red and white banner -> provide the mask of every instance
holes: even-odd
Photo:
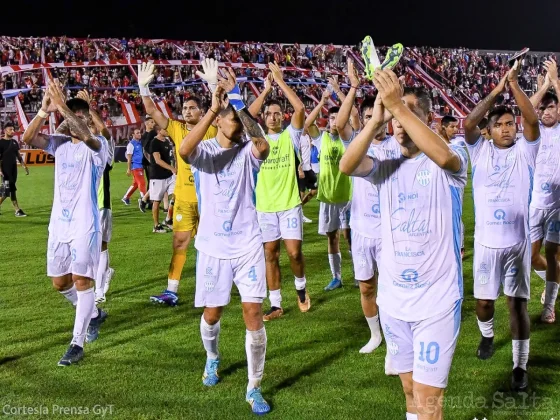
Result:
[[[16,112],[19,123],[20,128],[24,130],[26,130],[29,124],[29,122],[25,113],[22,106],[18,96],[15,96],[14,101],[16,109]]]
[[[172,112],[168,105],[166,101],[154,101],[154,102],[156,106],[163,115],[169,119],[173,118]]]
[[[136,108],[135,104],[128,103],[126,102],[120,102],[123,113],[127,122],[127,124],[134,124],[139,123],[142,121],[141,120],[136,109]]]

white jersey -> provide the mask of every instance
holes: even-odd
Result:
[[[310,161],[311,155],[311,141],[309,135],[302,135],[300,139],[301,158],[302,170],[304,171],[308,171],[312,169]]]
[[[198,199],[200,216],[199,228],[195,244],[196,249],[212,257],[222,259],[235,259],[247,254],[262,246],[263,241],[258,222],[254,196],[257,174],[262,163],[252,153],[252,142],[246,142],[228,149],[222,148],[215,138],[199,143],[194,156],[189,159],[195,182]]]
[[[55,180],[53,206],[49,226],[49,237],[54,241],[66,243],[76,239],[82,238],[94,232],[100,232],[100,226],[97,194],[99,185],[107,160],[107,142],[102,136],[98,136],[101,140],[101,149],[96,152],[89,148],[84,142],[72,143],[71,137],[62,135],[50,135],[48,147],[44,150],[55,157]]]
[[[560,208],[560,123],[552,128],[544,127],[541,123],[540,127],[541,137],[541,142],[538,155],[536,159],[535,178],[532,194],[531,206],[540,209]]]
[[[352,230],[357,232],[362,236],[372,239],[376,239],[381,238],[381,219],[379,203],[379,189],[368,180],[361,177],[355,176],[351,178],[353,183],[353,196],[351,204],[350,216],[350,226]],[[385,148],[390,144],[395,142],[394,137],[387,137],[381,144],[372,144],[367,152],[369,156],[374,157],[374,149],[379,148]],[[376,155],[378,159],[385,159],[384,153],[380,153]]]
[[[540,141],[529,142],[523,137],[519,139],[510,148],[502,149],[495,147],[493,143],[480,137],[475,144],[467,146],[472,164],[473,193],[475,210],[475,241],[489,248],[506,248],[511,247],[525,240],[529,236],[528,218],[536,156],[538,152]]]
[[[461,160],[461,168],[455,174],[440,168],[424,154],[411,159],[405,158],[394,141],[395,147],[374,150],[377,157],[379,153],[394,154],[396,158],[374,158],[374,171],[367,177],[379,188],[381,219],[381,236],[382,248],[379,260],[379,284],[377,302],[380,308],[394,318],[409,322],[420,321],[448,311],[456,301],[462,298],[463,288],[460,249],[461,196],[466,183],[467,163],[466,152],[462,148],[450,146]]]
[[[467,147],[467,144],[464,137],[460,136],[457,136],[450,141],[450,144],[455,145],[453,146]]]

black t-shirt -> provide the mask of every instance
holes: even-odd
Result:
[[[167,179],[173,175],[171,171],[160,166],[156,163],[153,154],[159,152],[161,159],[167,164],[171,165],[171,154],[172,148],[170,143],[166,140],[162,141],[155,137],[151,142],[150,147],[150,153],[149,151],[151,162],[150,167],[150,171],[151,179]]]
[[[145,132],[142,136],[141,141],[142,146],[145,151],[149,152],[150,148],[150,144],[153,139],[157,134],[156,130],[154,128],[153,130]],[[144,156],[142,160],[142,165],[146,167],[150,165],[150,163]]]
[[[0,139],[0,149],[1,171],[7,176],[17,171],[17,159],[20,150],[19,145],[17,141],[13,139],[12,140]]]

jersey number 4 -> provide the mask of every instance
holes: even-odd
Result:
[[[257,281],[257,277],[256,273],[255,266],[251,266],[249,272],[248,277],[252,282]]]

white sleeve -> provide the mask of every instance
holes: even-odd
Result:
[[[488,140],[485,140],[481,135],[474,144],[471,145],[467,143],[467,149],[471,159],[471,163],[474,167],[477,164],[482,151],[487,147],[489,146]]]
[[[516,141],[519,145],[529,164],[535,167],[536,162],[536,158],[540,149],[541,137],[540,137],[535,141],[527,141],[523,135],[522,137]]]
[[[202,170],[206,169],[210,170],[212,163],[212,157],[213,155],[211,151],[208,147],[208,142],[202,141],[188,158],[189,164],[194,167]]]
[[[321,148],[322,133],[320,132],[319,136],[316,138],[312,138],[312,143],[317,149],[320,154]]]
[[[134,150],[134,148],[131,142],[129,142],[126,149],[126,154],[128,155],[132,155]]]
[[[68,141],[71,141],[71,137],[63,135],[55,134],[53,135],[49,135],[49,141],[48,146],[43,150],[46,152],[54,156],[57,149],[60,145]]]
[[[468,158],[464,148],[456,145],[452,145],[451,148],[460,159],[461,161],[461,166],[459,170],[454,172],[445,170],[445,172],[449,175],[450,183],[451,184],[458,187],[465,187],[467,178]]]
[[[357,132],[353,130],[349,140],[343,140],[341,137],[342,143],[343,141],[343,145],[346,151],[350,144],[356,136],[357,134]]]
[[[311,145],[309,136],[305,135],[306,136],[301,136],[300,141],[301,158],[302,168],[305,172],[311,170],[311,165],[310,161],[311,155]]]
[[[289,133],[293,145],[296,150],[300,150],[301,148],[301,141],[303,129],[296,129],[290,124],[287,129]]]

